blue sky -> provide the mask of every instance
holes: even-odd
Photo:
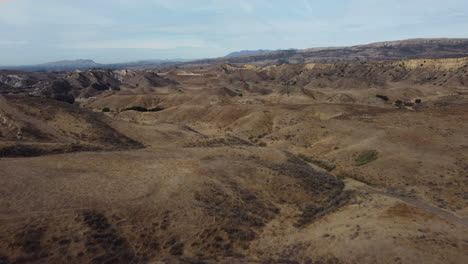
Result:
[[[0,65],[21,65],[68,59],[92,59],[100,63],[122,62],[134,60],[184,58],[190,59],[223,56],[230,52],[247,49],[278,49],[352,45],[380,41],[425,37],[468,37],[468,0],[323,0],[178,0],[12,0],[8,2],[0,1]]]

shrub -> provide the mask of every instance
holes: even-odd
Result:
[[[164,108],[162,107],[156,106],[158,107],[155,107],[147,110],[150,112],[156,112],[164,110]]]
[[[144,108],[146,107],[136,106],[131,106],[133,107],[126,108],[122,111],[130,111],[147,112],[156,112],[164,110],[164,108],[158,106],[150,109]]]
[[[111,111],[110,110],[108,107],[104,107],[102,110],[102,112],[106,113]]]
[[[138,106],[131,106],[133,107],[126,108],[122,111],[133,111],[146,112],[149,110],[144,107]]]
[[[243,94],[241,93],[238,94],[239,97],[243,97]]]
[[[380,94],[376,95],[376,97],[381,99],[385,101],[388,101],[390,99],[388,97],[384,95],[378,95]]]
[[[378,159],[378,152],[374,150],[370,150],[372,151],[367,151],[362,153],[356,158],[355,163],[356,166],[363,166],[368,164]]]
[[[404,101],[398,100],[396,100],[395,103],[395,105],[399,107],[402,106],[403,102]]]
[[[420,99],[415,99],[415,103],[418,104],[422,103],[422,100]]]
[[[75,98],[70,94],[53,94],[53,95],[49,97],[51,99],[64,102],[71,104],[74,104],[75,100]]]

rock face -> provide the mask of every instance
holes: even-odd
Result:
[[[0,71],[0,94],[18,93],[35,95],[57,100],[73,103],[75,98],[86,98],[96,96],[107,91],[118,91],[122,88],[134,89],[139,87],[158,88],[156,87],[176,86],[177,82],[166,79],[151,71],[110,70],[93,70],[81,71],[77,70],[72,72],[64,73],[47,73],[14,71]]]

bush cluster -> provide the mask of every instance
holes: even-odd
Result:
[[[388,101],[389,99],[389,97],[384,95],[377,94],[376,97],[381,99],[385,101]]]
[[[356,166],[363,166],[378,159],[378,152],[374,150],[370,150],[372,151],[367,151],[362,153],[356,158],[355,163]]]
[[[156,112],[164,110],[165,109],[159,106],[152,108],[148,109],[144,107],[138,106],[133,106],[128,108],[123,109],[123,111],[130,111],[147,112]]]

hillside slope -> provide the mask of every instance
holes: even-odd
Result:
[[[0,157],[22,157],[35,156],[54,153],[59,153],[88,150],[108,150],[129,149],[143,147],[140,143],[121,134],[109,126],[105,116],[65,103],[40,98],[17,96],[1,96],[0,101]]]

